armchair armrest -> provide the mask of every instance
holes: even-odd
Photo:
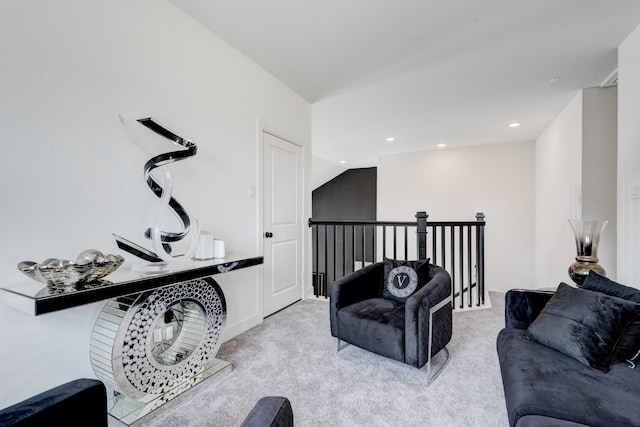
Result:
[[[426,363],[445,346],[451,340],[452,332],[452,291],[451,278],[448,272],[439,266],[431,265],[430,270],[431,279],[418,291],[405,302],[405,346],[407,363],[420,367]]]
[[[255,405],[242,423],[240,427],[293,427],[294,423],[294,416],[290,401],[286,397],[278,396],[268,396],[260,399]]]
[[[508,328],[527,329],[539,314],[551,298],[555,292],[553,291],[533,290],[511,289],[505,295],[505,326]]]
[[[337,311],[341,308],[366,299],[379,297],[381,295],[384,277],[384,263],[378,262],[364,267],[337,280],[331,285],[330,306],[331,331],[333,336],[337,336],[337,323],[336,321]]]
[[[434,307],[442,301],[452,296],[451,279],[449,273],[441,267],[434,265],[430,265],[430,279],[424,286],[407,299],[406,304],[408,310],[416,310],[420,305],[420,308],[427,308]]]

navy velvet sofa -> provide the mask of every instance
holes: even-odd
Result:
[[[106,388],[100,380],[83,378],[73,380],[53,388],[20,402],[0,410],[0,427],[14,426],[19,427],[59,426],[74,427],[108,427],[107,397]],[[293,427],[294,423],[293,411],[289,401],[286,397],[276,396],[267,396],[260,399],[255,405],[242,423],[240,427]]]
[[[550,302],[556,293],[551,291],[511,290],[505,294],[505,315],[506,327],[498,333],[497,348],[510,427],[550,426],[564,427],[593,426],[597,427],[640,426],[640,367],[634,368],[635,360],[623,362],[614,357],[617,345],[624,340],[617,332],[612,334],[609,362],[599,366],[593,359],[579,360],[581,354],[590,351],[587,345],[581,347],[580,339],[585,338],[574,331],[581,325],[566,323],[571,336],[562,336],[564,317],[580,310],[579,303],[575,298],[559,311],[556,318],[549,318],[549,328],[543,330],[551,339],[551,344],[547,343],[544,336],[533,339],[528,336],[536,319],[544,312],[547,317],[552,310]],[[605,283],[607,279],[597,278],[603,286],[592,286],[592,290],[580,289],[568,289],[569,285],[561,284],[562,290],[586,295],[598,304],[611,302],[605,294],[626,298],[640,303],[640,291],[624,287],[615,287],[615,282]],[[619,316],[615,318],[614,327],[635,334],[633,346],[638,347],[638,335],[639,317],[630,313],[626,320]],[[606,310],[593,310],[596,323],[606,317],[603,313],[615,311],[608,305]],[[574,315],[578,322],[589,321],[589,316]],[[598,343],[600,348],[591,349],[598,352],[607,345],[607,340]],[[553,337],[559,337],[554,344]],[[599,330],[596,335],[601,338]],[[580,344],[571,348],[574,343]]]
[[[108,423],[106,388],[102,382],[94,379],[75,379],[64,384],[57,386],[25,400],[0,410],[0,426],[30,427],[52,425],[106,427]]]

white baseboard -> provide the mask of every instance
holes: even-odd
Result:
[[[225,330],[223,341],[224,342],[233,338],[262,323],[263,319],[256,315],[235,324],[226,327]]]

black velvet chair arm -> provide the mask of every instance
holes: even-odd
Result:
[[[446,299],[451,297],[451,278],[448,272],[439,266],[431,265],[430,268],[429,281],[420,289],[416,292],[406,301],[407,309],[412,310],[419,306],[421,308],[429,308],[434,306]]]
[[[384,263],[378,262],[364,267],[337,280],[331,285],[330,306],[331,332],[333,336],[337,336],[337,311],[342,308],[360,301],[381,296],[384,277]]]
[[[294,416],[290,401],[286,397],[278,396],[267,396],[260,399],[255,405],[242,423],[240,427],[294,427]]]
[[[530,325],[540,313],[544,307],[554,294],[555,291],[531,290],[511,289],[505,295],[505,326],[508,328],[527,329]]]
[[[431,280],[405,302],[405,351],[406,363],[420,368],[427,363],[429,356],[428,351],[430,314],[433,314],[433,318],[431,350],[431,356],[435,355],[451,340],[452,332],[451,277],[447,271],[438,266],[430,265],[430,272]],[[441,303],[443,304],[440,308],[430,312]]]
[[[4,409],[0,410],[0,425],[22,427],[53,425],[76,426],[108,426],[108,420],[106,389],[103,383],[94,379],[76,379],[41,393]]]

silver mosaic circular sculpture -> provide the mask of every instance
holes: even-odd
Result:
[[[221,344],[226,322],[226,305],[221,288],[213,279],[208,277],[178,283],[148,292],[122,297],[108,301],[98,318],[91,339],[91,362],[97,377],[128,397],[139,401],[175,392],[189,386],[190,381],[203,371],[216,354]]]

